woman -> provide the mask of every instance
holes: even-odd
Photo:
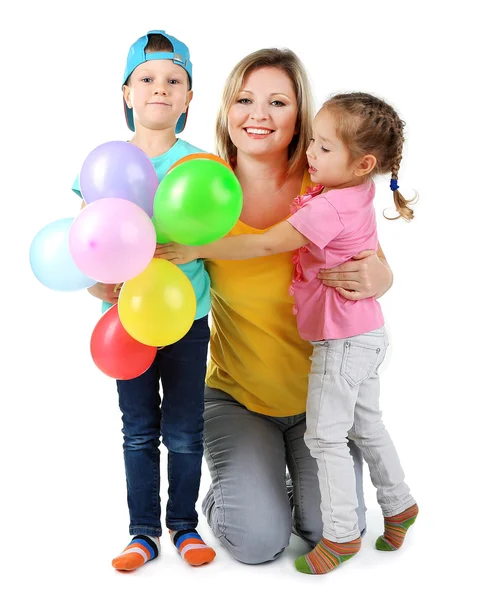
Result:
[[[212,304],[211,360],[208,369],[205,403],[205,455],[213,482],[203,504],[203,511],[220,542],[240,562],[255,564],[272,560],[282,553],[288,543],[292,530],[314,546],[322,537],[322,527],[316,465],[304,443],[307,382],[311,345],[299,338],[293,313],[293,301],[288,292],[293,268],[291,253],[240,261],[206,260],[211,278]],[[289,50],[267,49],[250,54],[235,66],[226,83],[216,128],[218,154],[231,163],[243,189],[244,204],[240,219],[229,235],[262,231],[288,217],[293,200],[310,185],[305,154],[311,135],[312,113],[308,80],[299,59]],[[343,288],[339,292],[350,300],[382,294],[392,285],[392,275],[380,248],[378,254],[365,253],[334,271],[319,275],[326,285]],[[360,530],[365,529],[365,509],[362,492],[362,459],[354,445],[352,449],[358,483]],[[293,509],[286,491],[286,467],[293,482]]]

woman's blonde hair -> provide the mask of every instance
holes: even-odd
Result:
[[[236,156],[237,150],[230,138],[228,130],[228,113],[236,98],[245,80],[249,74],[261,68],[268,67],[278,68],[287,74],[293,84],[297,105],[297,118],[294,136],[288,148],[288,158],[287,177],[306,166],[306,157],[305,153],[310,141],[313,115],[313,105],[309,82],[305,69],[300,60],[295,53],[288,49],[269,48],[256,51],[243,58],[233,69],[228,77],[224,88],[221,105],[216,119],[216,150],[219,156],[232,165],[236,164]]]

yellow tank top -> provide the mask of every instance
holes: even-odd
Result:
[[[236,261],[206,260],[205,265],[211,277],[212,307],[212,321],[210,355],[207,376],[207,385],[224,391],[252,411],[275,417],[290,416],[305,412],[306,397],[310,364],[309,358],[312,350],[310,343],[301,339],[298,333],[295,317],[292,312],[293,300],[288,291],[293,271],[292,252],[265,257]],[[265,230],[254,229],[239,220],[229,235],[260,233]],[[301,193],[305,193],[311,182],[307,172],[303,179]]]

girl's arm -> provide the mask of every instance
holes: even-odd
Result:
[[[169,260],[177,264],[183,264],[199,258],[207,258],[223,260],[239,260],[271,255],[295,250],[307,244],[309,240],[288,223],[284,221],[262,234],[250,234],[225,237],[210,244],[199,246],[186,246],[174,243],[158,245],[154,257]]]

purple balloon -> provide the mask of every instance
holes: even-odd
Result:
[[[155,169],[147,155],[139,148],[130,143],[121,141],[112,141],[100,145],[89,154],[82,165],[79,177],[80,190],[84,201],[89,204],[99,199],[109,197],[121,198],[132,202],[141,208],[151,217],[153,216],[153,201],[159,183]]]
[[[147,214],[139,207],[130,201],[119,198],[102,198],[84,208],[73,221],[69,233],[69,246],[72,257],[78,268],[87,276],[104,283],[119,283],[124,282],[140,274],[149,264],[153,258],[156,245],[156,235],[153,223]]]

